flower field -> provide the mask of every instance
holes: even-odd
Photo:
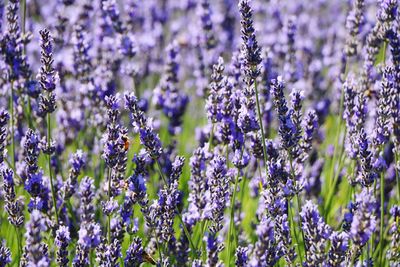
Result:
[[[398,0],[325,0],[311,1],[289,0],[79,0],[0,0],[0,267],[95,266],[107,267],[172,266],[210,267],[223,266],[253,267],[280,266],[328,267],[343,266],[400,266],[400,13]]]

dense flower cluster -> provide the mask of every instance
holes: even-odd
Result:
[[[86,0],[32,1],[0,0],[0,267],[66,266],[83,267],[96,266],[109,267],[170,266],[215,267],[224,266],[253,267],[282,266],[400,266],[400,13],[398,0],[331,0],[327,1],[259,0]]]

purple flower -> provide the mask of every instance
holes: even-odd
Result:
[[[250,266],[259,266],[261,267],[272,266],[276,264],[280,257],[278,250],[277,241],[275,235],[275,230],[274,232],[275,225],[274,221],[267,217],[263,217],[260,223],[256,229],[256,233],[258,238],[253,251],[253,256],[250,262]]]
[[[346,19],[346,27],[348,31],[349,35],[346,40],[345,52],[347,57],[349,57],[353,56],[357,54],[357,47],[359,43],[358,39],[357,41],[357,36],[360,32],[361,31],[361,27],[364,21],[364,0],[356,0],[353,2],[353,6]]]
[[[258,124],[256,115],[255,110],[255,104],[253,100],[251,99],[243,99],[244,102],[239,110],[239,115],[237,123],[237,126],[245,133],[256,131],[259,129],[259,124]]]
[[[365,132],[363,128],[361,128],[361,129],[358,136],[356,141],[358,146],[358,156],[360,163],[361,171],[360,169],[360,174],[358,180],[363,186],[371,186],[373,183],[378,177],[378,175],[373,165],[374,161],[374,159],[372,153],[369,148],[369,141]]]
[[[38,74],[39,82],[41,86],[42,90],[39,96],[39,116],[45,117],[46,115],[54,112],[56,108],[56,101],[54,91],[56,89],[56,85],[58,81],[58,75],[56,71],[53,67],[53,63],[52,42],[53,41],[49,31],[46,29],[40,31],[41,39],[41,61],[42,65]]]
[[[276,80],[273,80],[271,88],[275,107],[276,111],[278,115],[279,123],[279,128],[278,132],[281,139],[282,146],[290,155],[295,156],[295,147],[297,143],[296,136],[296,128],[293,122],[290,114],[287,105],[284,93],[285,86],[282,77],[278,76]]]
[[[88,223],[81,223],[81,226],[78,232],[79,237],[78,242],[78,243],[83,249],[88,250],[91,248],[95,248],[96,247],[100,244],[101,230],[100,225],[97,223],[90,222]]]
[[[224,214],[224,210],[226,206],[226,198],[228,194],[229,182],[229,177],[227,171],[226,160],[219,155],[215,155],[207,169],[207,178],[211,201],[210,200],[211,218],[212,223],[209,230],[214,233],[218,232],[222,229],[222,225]]]
[[[295,132],[293,135],[294,143],[295,141],[296,145],[292,150],[292,152],[293,158],[297,158],[300,154],[301,152],[299,146],[299,141],[301,140],[302,136],[302,129],[301,125],[302,121],[302,102],[304,98],[303,93],[299,91],[295,90],[293,90],[291,94],[291,107],[289,112],[291,119],[292,122],[294,126]]]
[[[220,103],[222,102],[222,92],[224,89],[226,83],[226,79],[224,75],[224,70],[225,68],[223,58],[219,56],[218,63],[213,65],[213,71],[211,77],[210,91],[208,98],[206,102],[207,117],[211,123],[215,123],[221,120],[222,116]]]
[[[311,151],[312,147],[312,143],[318,130],[318,119],[317,114],[314,110],[310,110],[306,115],[304,122],[303,128],[304,134],[301,146],[304,154],[305,153],[307,154]]]
[[[20,199],[16,199],[15,185],[14,180],[14,172],[8,168],[4,167],[0,169],[0,175],[3,179],[3,187],[5,203],[4,207],[8,214],[8,219],[10,223],[17,227],[21,227],[24,222],[24,202]]]
[[[107,201],[103,201],[101,204],[102,206],[102,210],[105,215],[108,216],[115,212],[119,207],[118,202],[112,198],[111,199]]]
[[[374,145],[378,147],[383,145],[387,143],[389,139],[392,130],[391,123],[391,114],[393,105],[392,102],[396,94],[395,90],[394,69],[388,65],[384,70],[382,82],[381,87],[379,94],[376,112],[377,112],[376,125],[374,128],[374,136],[373,141]]]
[[[199,15],[201,20],[202,34],[202,41],[208,51],[216,47],[217,44],[217,40],[214,35],[212,17],[212,12],[209,0],[201,0],[200,5],[199,11]]]
[[[8,264],[11,263],[11,253],[9,249],[1,241],[0,246],[0,267],[4,267]]]
[[[47,211],[49,208],[49,190],[47,184],[44,183],[43,179],[43,175],[42,170],[38,172],[30,175],[26,181],[24,187],[27,192],[31,195],[31,199],[29,204],[28,206],[28,210],[31,211],[35,209],[37,209],[41,211]]]
[[[70,237],[70,233],[68,227],[64,226],[60,226],[56,232],[55,244],[58,248],[56,261],[58,265],[64,267],[68,266],[69,259],[68,258],[68,246],[71,239]]]
[[[133,93],[129,94],[125,94],[125,102],[126,108],[130,110],[132,119],[132,123],[136,131],[138,131],[140,136],[141,143],[145,146],[146,150],[153,159],[157,159],[161,155],[162,151],[161,141],[160,140],[158,134],[156,134],[151,125],[151,122],[148,121],[143,112],[139,109],[137,99]]]
[[[85,154],[82,150],[78,149],[75,153],[70,156],[69,163],[71,165],[72,169],[71,169],[73,173],[80,173],[81,169],[85,167],[86,163],[86,152]]]
[[[240,267],[245,267],[248,261],[248,248],[239,246],[236,250],[235,256],[236,256],[235,266]]]
[[[4,61],[8,67],[8,71],[9,81],[17,81],[20,77],[30,78],[30,73],[29,66],[23,51],[23,42],[24,40],[21,34],[20,29],[19,23],[20,5],[18,0],[12,0],[8,2],[6,15],[7,21],[7,29],[2,39],[0,50],[1,50],[4,57]]]
[[[117,33],[122,34],[126,31],[126,27],[123,23],[120,17],[120,13],[118,9],[117,4],[115,0],[102,0],[101,2],[102,4],[102,8],[105,12],[112,22],[113,27],[114,29]]]
[[[234,152],[234,157],[233,155],[232,162],[233,164],[236,168],[241,169],[245,168],[248,164],[250,160],[250,156],[245,149],[243,152],[241,149],[236,149]]]
[[[31,213],[30,219],[26,227],[27,229],[25,235],[26,239],[26,243],[24,249],[24,256],[27,266],[48,266],[50,263],[47,252],[48,250],[47,246],[42,240],[42,233],[46,231],[47,227],[45,223],[45,219],[43,218],[41,213],[37,210],[33,210]]]
[[[276,238],[284,255],[286,262],[290,264],[293,263],[297,255],[296,254],[295,249],[292,245],[292,238],[290,234],[290,230],[288,218],[284,210],[281,214],[276,217],[275,218],[275,225],[277,226],[275,229],[276,233]]]
[[[205,239],[207,246],[206,244],[207,252],[207,265],[210,266],[216,266],[220,263],[218,255],[223,250],[223,246],[221,238],[218,237],[216,233],[212,232],[208,232],[208,235],[203,238]]]
[[[112,243],[108,244],[107,245],[106,240],[103,240],[96,249],[96,261],[98,262],[99,266],[119,266],[118,260],[121,257],[120,248],[121,247],[119,241],[115,238]]]
[[[190,166],[191,174],[190,179],[188,183],[189,187],[189,195],[188,200],[189,204],[188,211],[183,217],[186,224],[190,225],[194,225],[197,221],[201,219],[201,215],[203,212],[206,205],[206,197],[205,199],[207,184],[205,172],[207,156],[207,152],[205,148],[197,148],[190,159]]]
[[[92,222],[93,222],[94,216],[94,207],[92,202],[94,197],[94,189],[95,191],[94,183],[93,179],[92,179],[88,177],[85,177],[81,180],[80,185],[79,192],[81,203],[80,208],[81,212],[80,213],[82,222],[80,223],[82,224],[86,224]]]
[[[222,244],[220,238],[218,237],[218,233],[223,227],[224,212],[227,200],[230,178],[227,172],[226,160],[216,153],[210,163],[207,169],[207,180],[210,193],[210,200],[208,204],[209,215],[211,222],[208,235],[206,238],[207,241],[208,263],[213,266],[218,263],[218,255],[222,248]]]
[[[178,89],[178,76],[179,64],[177,60],[177,56],[179,55],[179,47],[177,43],[178,42],[174,42],[167,47],[167,57],[164,77],[163,78],[159,87],[157,87],[154,93],[157,104],[163,111],[170,121],[169,126],[169,131],[173,136],[180,132],[180,127],[182,123],[182,117],[186,109],[189,100],[188,96]]]
[[[242,50],[244,54],[244,61],[246,76],[247,74],[251,81],[256,79],[260,72],[258,65],[261,63],[261,59],[260,52],[261,54],[261,49],[258,45],[256,38],[255,31],[253,24],[252,14],[252,10],[249,4],[250,0],[241,0],[238,5],[241,16],[241,30],[243,43],[242,46]]]
[[[89,83],[91,79],[92,64],[92,60],[89,55],[90,44],[88,42],[86,37],[86,33],[83,26],[78,24],[74,29],[74,42],[73,40],[74,48],[74,55],[73,53],[74,61],[74,71],[75,75],[79,80],[81,82],[85,84]]]
[[[316,266],[325,262],[326,258],[325,249],[330,236],[332,232],[330,226],[325,223],[323,218],[320,216],[317,205],[313,204],[311,201],[307,201],[303,206],[300,214],[302,222],[302,228],[304,233],[306,249],[306,257],[304,265],[307,266]]]
[[[6,126],[9,120],[9,116],[8,112],[4,109],[2,108],[0,111],[0,164],[2,164],[4,160],[4,153],[6,145],[7,132],[7,128]]]
[[[139,267],[144,260],[143,256],[145,252],[142,245],[142,241],[139,237],[135,237],[131,243],[126,253],[126,258],[125,256],[124,262],[125,266],[130,267]]]
[[[78,177],[80,174],[82,169],[86,164],[86,154],[81,151],[83,150],[77,150],[77,152],[71,155],[69,161],[69,163],[71,166],[69,173],[68,178],[65,182],[62,189],[64,199],[70,198],[75,192],[76,192],[78,180],[77,182]]]
[[[364,188],[356,197],[357,208],[354,212],[350,230],[350,236],[357,247],[357,249],[361,249],[368,241],[375,230],[377,224],[374,212],[376,208],[376,202],[373,194],[369,193],[367,188]]]
[[[40,151],[39,146],[40,142],[40,138],[37,133],[32,130],[33,129],[28,129],[22,143],[23,143],[26,168],[25,172],[26,178],[29,178],[29,176],[36,173],[39,169],[38,162],[38,158]]]
[[[400,251],[396,248],[399,248],[400,244],[400,207],[398,206],[393,206],[390,210],[390,215],[392,216],[393,220],[393,221],[390,227],[389,232],[391,235],[390,246],[388,252],[387,251],[388,258],[391,264],[398,264],[400,261]]]
[[[164,189],[160,190],[159,194],[159,198],[157,208],[158,208],[157,212],[159,216],[158,226],[158,230],[161,236],[161,239],[167,242],[173,240],[174,236],[173,222],[176,214],[176,210],[180,201],[180,193],[178,189],[178,180],[181,174],[184,163],[184,157],[176,157],[174,162],[168,184],[164,186]]]
[[[349,241],[348,234],[344,232],[341,233],[333,231],[330,237],[331,245],[331,246],[328,253],[328,262],[327,266],[331,267],[340,266],[345,260],[346,255],[349,247]]]

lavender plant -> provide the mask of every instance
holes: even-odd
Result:
[[[397,0],[364,1],[217,0],[173,0],[32,1],[0,0],[0,267],[17,266],[211,266],[400,266],[400,260],[400,94],[400,32]]]

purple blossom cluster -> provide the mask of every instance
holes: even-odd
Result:
[[[400,266],[400,15],[397,0],[304,1],[258,0],[163,0],[37,1],[0,0],[0,267],[67,266],[81,267],[98,266],[209,266],[267,267],[272,266]]]

